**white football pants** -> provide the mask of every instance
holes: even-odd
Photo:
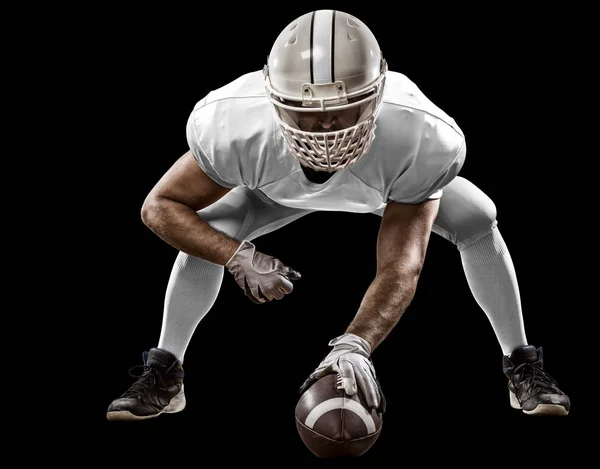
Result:
[[[496,207],[489,197],[473,184],[462,177],[456,177],[444,190],[433,231],[456,245],[459,251],[467,280],[474,298],[486,314],[492,326],[504,355],[508,355],[513,349],[526,343],[520,299],[515,270],[507,248],[498,230],[496,218]],[[225,267],[180,252],[175,261],[166,290],[162,326],[158,347],[171,352],[182,362],[188,345],[197,326],[215,302],[221,286]],[[314,211],[285,207],[273,201],[257,190],[251,190],[242,186],[232,190],[215,203],[197,213],[213,227],[239,241],[252,240],[278,229]],[[383,208],[373,213],[382,216]]]

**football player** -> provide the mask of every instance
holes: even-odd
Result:
[[[162,240],[179,250],[166,290],[162,327],[158,345],[143,354],[142,373],[129,389],[108,406],[108,420],[140,420],[183,410],[185,406],[183,359],[193,332],[216,300],[226,269],[249,299],[260,304],[282,299],[292,291],[301,274],[271,255],[258,251],[252,241],[315,211],[341,211],[380,215],[376,274],[348,328],[328,343],[332,349],[300,388],[301,393],[326,373],[337,373],[339,386],[351,395],[361,389],[371,407],[385,411],[385,400],[370,356],[392,330],[414,297],[431,232],[443,237],[458,248],[470,290],[489,319],[502,350],[511,406],[528,414],[568,415],[570,400],[544,368],[541,348],[527,343],[516,276],[510,255],[498,227],[494,202],[476,186],[459,175],[467,150],[464,133],[452,117],[431,102],[407,76],[389,69],[374,35],[361,20],[341,11],[321,10],[303,14],[284,28],[275,41],[263,69],[245,74],[207,95],[193,107],[187,125],[188,152],[181,156],[150,191],[142,207],[142,221]]]

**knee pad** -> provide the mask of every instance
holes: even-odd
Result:
[[[490,232],[497,224],[497,210],[495,205],[489,197],[472,183],[461,177],[457,177],[445,188],[440,204],[438,215],[434,224],[434,231],[455,244],[459,250],[463,250],[476,241]]]
[[[496,228],[497,224],[497,220],[494,219],[490,224],[483,228],[472,236],[468,238],[464,239],[458,239],[456,244],[459,251],[462,251],[466,249],[477,241],[490,233]]]
[[[480,200],[478,204],[470,209],[460,221],[455,228],[455,243],[459,250],[464,250],[490,232],[497,226],[497,211],[494,203],[486,195],[485,200]]]

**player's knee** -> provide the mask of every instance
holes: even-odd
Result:
[[[472,205],[459,224],[455,227],[456,231],[455,242],[459,250],[463,250],[490,232],[497,224],[497,209],[494,203],[488,196],[479,199],[477,204]]]
[[[473,183],[462,177],[456,177],[444,190],[433,231],[442,236],[457,246],[459,250],[464,249],[491,231],[496,225],[497,210],[493,201],[480,189]]]

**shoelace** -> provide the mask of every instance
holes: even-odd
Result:
[[[170,404],[161,402],[160,397],[160,388],[166,389],[166,386],[160,372],[153,367],[150,367],[146,365],[135,365],[128,370],[129,377],[138,378],[138,379],[121,397],[140,396],[148,389],[152,386],[157,386],[157,391],[158,403],[163,406]],[[136,374],[132,372],[135,370],[140,369],[141,367],[143,370],[142,374]]]
[[[528,386],[524,392],[529,393],[533,388],[534,392],[530,395],[533,396],[545,390],[551,391],[555,393],[558,392],[557,383],[541,366],[540,360],[532,363],[523,363],[517,366],[513,372],[513,384],[516,387],[514,380],[514,376],[520,374],[523,382],[528,382]]]

